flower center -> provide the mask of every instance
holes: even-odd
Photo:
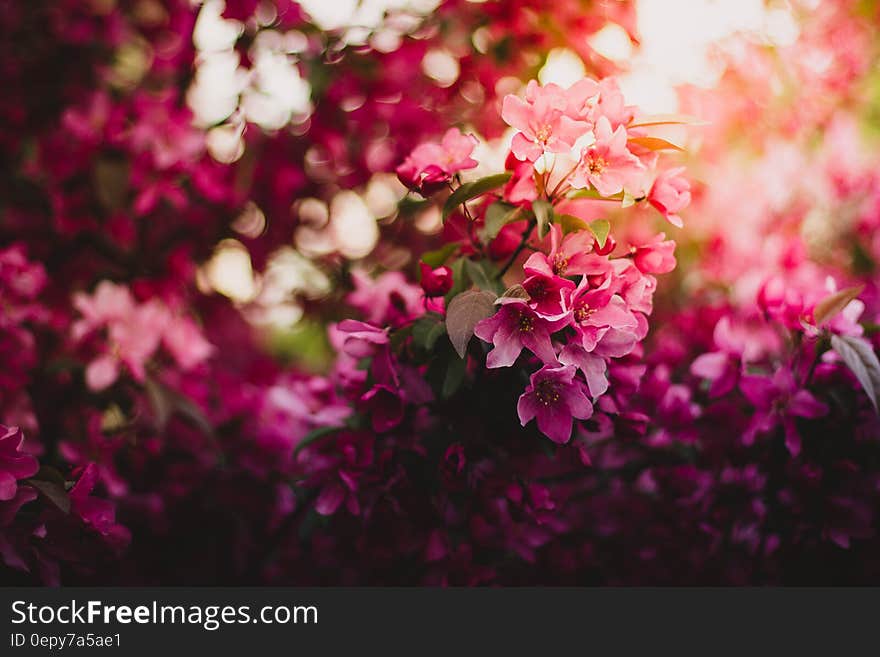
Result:
[[[587,320],[590,316],[596,312],[596,309],[590,308],[588,304],[584,303],[575,309],[574,314],[575,318],[577,322],[583,322]]]
[[[518,327],[521,332],[531,332],[533,329],[533,318],[525,314],[521,314],[518,321]]]
[[[547,297],[547,290],[546,281],[539,279],[530,282],[526,289],[532,299],[536,301],[539,301]]]
[[[552,263],[552,268],[555,274],[561,276],[566,272],[568,265],[568,259],[564,255],[560,254],[556,254],[553,258]]]
[[[551,126],[547,124],[542,124],[539,128],[535,133],[535,142],[542,144],[546,144],[552,134],[552,130]]]
[[[607,163],[605,159],[601,157],[594,157],[590,156],[587,162],[587,167],[591,175],[598,175],[602,173],[607,166]]]
[[[560,398],[560,395],[555,384],[553,382],[544,380],[539,383],[535,386],[535,395],[539,402],[545,406],[549,406],[558,402]]]

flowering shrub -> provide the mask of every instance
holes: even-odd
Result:
[[[381,3],[190,0],[27,3],[1,0],[3,68],[0,252],[0,582],[86,584],[666,584],[869,583],[880,579],[880,365],[878,361],[880,180],[877,145],[877,2],[793,2],[761,9],[760,20],[713,42],[703,74],[654,98],[664,72],[651,41],[675,28],[652,26],[651,2],[418,0]]]

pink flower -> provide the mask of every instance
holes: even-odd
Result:
[[[650,242],[641,246],[633,247],[633,261],[640,271],[647,274],[654,274],[667,273],[673,270],[677,264],[674,254],[675,242],[670,240],[664,241],[665,234],[661,233]]]
[[[801,441],[794,418],[816,418],[824,416],[829,410],[826,404],[818,400],[808,391],[798,386],[791,371],[783,367],[777,370],[772,378],[760,376],[745,375],[740,378],[740,389],[746,397],[755,407],[755,412],[743,437],[743,443],[747,445],[752,444],[756,436],[771,432],[781,424],[785,434],[785,444],[792,456],[797,456],[801,448]]]
[[[474,135],[464,135],[456,128],[450,128],[444,135],[440,143],[424,143],[416,147],[397,169],[397,176],[405,186],[416,191],[430,193],[442,188],[457,172],[476,167],[479,163],[470,156],[478,142]]]
[[[620,192],[626,187],[638,183],[646,169],[638,158],[628,150],[626,129],[620,125],[613,133],[608,119],[603,116],[599,118],[595,128],[596,143],[584,149],[577,168],[571,177],[572,187],[579,188],[593,187],[603,196],[611,196]]]
[[[591,253],[595,239],[590,232],[585,230],[574,232],[562,237],[562,228],[557,224],[553,224],[550,231],[551,247],[549,253],[535,252],[526,261],[523,266],[526,274],[550,276],[568,276],[603,273],[608,267],[606,259]]]
[[[527,84],[525,101],[512,94],[504,98],[502,109],[502,119],[518,131],[512,140],[511,151],[520,160],[536,161],[544,152],[559,153],[569,151],[590,126],[586,121],[573,118],[566,113],[570,104],[564,89],[552,83],[542,87],[533,79]]]
[[[39,469],[39,464],[34,457],[21,451],[24,440],[21,430],[17,427],[8,427],[0,424],[0,502],[9,501],[16,497],[18,489],[17,480],[25,479],[36,474]]]
[[[559,355],[559,362],[564,365],[575,365],[583,374],[591,396],[597,398],[606,392],[609,385],[606,373],[607,366],[604,358],[594,353],[587,352],[582,345],[575,342],[571,342],[562,349]]]
[[[370,367],[370,372],[375,382],[380,384],[399,385],[399,377],[390,350],[390,341],[387,331],[367,323],[354,320],[344,320],[337,326],[338,332],[345,335],[342,342],[342,348],[345,354],[354,359],[371,358]]]
[[[344,352],[355,358],[362,358],[372,356],[378,351],[377,347],[389,344],[389,337],[386,330],[361,321],[347,319],[338,324],[338,330],[346,334],[344,338],[343,346]]]
[[[571,305],[571,321],[580,335],[583,347],[588,352],[594,351],[599,342],[610,329],[621,330],[632,335],[632,343],[634,344],[636,337],[634,333],[638,326],[638,320],[628,307],[623,298],[616,294],[610,277],[601,286],[594,288],[590,286],[588,278],[584,277],[573,294]]]
[[[636,111],[636,106],[626,105],[624,97],[615,78],[605,78],[598,82],[598,100],[594,103],[591,113],[591,119],[596,124],[601,116],[607,119],[612,128],[628,125],[634,118]]]
[[[390,324],[396,327],[424,313],[424,294],[420,287],[410,284],[400,271],[386,271],[374,279],[362,271],[354,270],[351,274],[355,289],[346,298],[347,302],[362,313],[368,322],[381,325]]]
[[[592,120],[589,118],[597,101],[602,84],[590,78],[584,78],[569,87],[565,93],[567,103],[566,110],[566,114],[571,117],[577,119],[585,120],[592,124]]]
[[[518,399],[517,410],[520,421],[524,427],[531,419],[536,419],[539,430],[556,443],[566,443],[570,439],[572,431],[572,418],[587,419],[592,415],[593,410],[592,405],[585,393],[583,383],[575,378],[576,369],[572,364],[554,367],[545,366],[530,376],[530,382],[525,391]]]
[[[510,153],[507,159],[505,168],[512,172],[512,176],[505,186],[504,191],[504,199],[516,205],[526,205],[537,199],[538,195],[534,175],[535,171],[533,163],[528,161],[519,161],[514,154]]]
[[[721,396],[729,392],[737,385],[741,371],[741,363],[756,362],[768,352],[778,347],[778,335],[764,323],[751,326],[740,323],[734,324],[729,316],[724,316],[716,323],[713,333],[713,340],[717,350],[699,355],[691,365],[690,370],[693,375],[709,380],[711,384],[709,395],[714,398]]]
[[[432,268],[423,262],[420,262],[421,281],[421,286],[427,297],[435,297],[444,296],[452,287],[454,281],[452,271],[449,267],[443,266],[436,268]]]
[[[185,370],[191,369],[211,356],[214,351],[214,347],[203,336],[197,325],[190,319],[186,317],[178,317],[171,320],[166,327],[162,335],[162,344],[174,358],[178,365]]]
[[[684,171],[684,167],[680,167],[661,172],[655,180],[648,195],[647,199],[669,222],[677,227],[681,228],[683,223],[678,213],[689,205],[691,201],[690,182],[681,175]]]
[[[757,299],[758,305],[767,317],[774,319],[789,328],[796,329],[801,329],[801,321],[805,308],[805,303],[803,295],[800,291],[789,285],[787,281],[780,275],[773,275],[764,282],[759,291]]]
[[[135,302],[128,288],[105,280],[100,282],[91,296],[81,292],[75,293],[73,297],[73,305],[84,317],[73,324],[72,333],[75,340],[79,340],[89,332],[105,325],[110,322],[126,320],[134,310]]]
[[[146,374],[145,365],[162,343],[183,370],[190,369],[213,354],[213,346],[205,340],[192,320],[184,317],[173,317],[165,304],[155,298],[140,305],[136,304],[128,288],[102,280],[92,296],[81,293],[74,294],[74,305],[84,317],[73,324],[72,333],[75,340],[79,341],[95,330],[106,328],[107,343],[103,352],[95,357],[86,368],[85,376],[88,387],[96,391],[105,389],[116,381],[120,373],[120,365],[124,364],[137,381],[143,381]]]
[[[489,353],[486,363],[488,368],[507,367],[513,365],[524,347],[528,349],[545,363],[556,364],[556,354],[551,343],[550,334],[562,327],[567,320],[551,321],[541,317],[521,300],[513,300],[502,305],[496,314],[476,324],[474,331],[478,338],[494,344],[494,349]]]

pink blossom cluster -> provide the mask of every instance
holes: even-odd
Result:
[[[797,21],[788,43],[736,35],[712,53],[718,86],[678,88],[679,115],[653,115],[627,101],[615,76],[631,66],[602,57],[595,34],[608,28],[639,50],[637,3],[572,0],[443,1],[427,16],[396,3],[373,29],[323,28],[307,7],[291,0],[193,2],[0,2],[4,95],[0,100],[0,189],[0,582],[14,584],[277,585],[866,584],[880,578],[879,332],[880,176],[874,139],[878,7],[853,0],[790,3],[772,9]],[[308,111],[271,130],[253,120],[248,94],[261,80],[262,47],[308,90]],[[218,47],[236,85],[228,115],[204,123],[190,106],[194,82]],[[568,86],[528,81],[558,49],[582,61],[588,76]],[[229,251],[244,262],[250,286],[233,294],[211,276]],[[375,243],[355,256],[340,247],[358,219]],[[217,155],[218,139],[239,140],[225,158]],[[236,21],[204,32],[206,20]]]
[[[123,363],[136,381],[143,381],[147,375],[146,365],[161,345],[173,358],[177,366],[184,370],[190,370],[211,356],[214,347],[207,342],[194,322],[187,317],[173,314],[165,304],[154,298],[138,305],[128,288],[103,280],[91,296],[83,293],[76,294],[72,304],[83,316],[71,326],[73,340],[81,343],[97,332],[105,331],[106,337],[98,355],[87,365],[85,372],[86,385],[92,390],[99,391],[113,384],[118,379]]]

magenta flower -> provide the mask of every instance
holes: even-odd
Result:
[[[570,178],[572,186],[579,189],[593,187],[603,196],[611,196],[620,192],[625,188],[638,183],[645,171],[644,165],[627,147],[627,131],[622,125],[613,131],[607,118],[602,115],[597,122],[595,128],[596,143],[584,149],[577,168]]]
[[[427,297],[433,297],[444,296],[451,288],[453,284],[453,277],[452,270],[446,266],[442,266],[433,268],[423,262],[420,262],[421,286]]]
[[[565,90],[555,84],[541,86],[533,80],[527,84],[525,100],[511,94],[504,98],[502,109],[502,119],[518,131],[512,140],[511,151],[520,160],[536,161],[544,152],[559,153],[569,151],[580,137],[587,131],[589,126],[586,121],[573,118],[566,114],[569,104]]]
[[[536,274],[528,277],[523,281],[522,285],[530,297],[528,304],[541,317],[551,320],[560,319],[568,314],[567,309],[572,291],[575,287],[574,282],[561,276]]]
[[[20,428],[0,425],[0,501],[9,501],[16,497],[18,489],[17,481],[33,476],[39,469],[39,464],[34,457],[21,451],[24,439]]]
[[[801,441],[796,425],[795,418],[816,418],[824,416],[829,410],[826,404],[818,400],[807,390],[798,386],[792,372],[785,368],[779,368],[772,378],[760,376],[745,375],[740,378],[740,389],[746,397],[755,407],[755,412],[742,439],[744,444],[750,445],[758,435],[769,433],[781,425],[784,431],[786,446],[793,457],[800,453]]]
[[[344,353],[354,359],[371,358],[370,372],[377,383],[397,386],[400,382],[390,350],[390,341],[387,331],[367,323],[354,320],[343,320],[337,327],[338,331],[346,336],[342,342],[342,349]]]
[[[416,147],[397,169],[398,178],[408,188],[428,194],[441,188],[458,172],[476,167],[479,163],[471,157],[474,148],[477,144],[477,139],[472,135],[464,135],[456,128],[450,128],[444,135],[440,143],[424,143]]]
[[[385,432],[399,425],[403,418],[404,412],[404,403],[399,391],[387,385],[376,385],[361,396],[360,401],[365,411],[370,417],[373,430],[378,433]]]
[[[678,213],[689,205],[691,201],[690,182],[681,175],[685,170],[684,166],[661,172],[656,178],[648,195],[647,199],[669,222],[677,227],[681,228],[683,223]]]
[[[535,252],[526,261],[523,266],[526,273],[532,275],[555,276],[563,277],[587,274],[591,275],[603,273],[608,269],[607,260],[592,253],[594,238],[590,232],[585,230],[571,233],[562,237],[562,228],[557,224],[553,224],[550,231],[551,247],[549,253]]]
[[[343,345],[344,352],[355,358],[362,358],[372,356],[378,351],[378,347],[389,344],[389,337],[386,330],[358,320],[346,319],[337,325],[338,330],[345,334]]]
[[[748,325],[742,322],[734,323],[729,316],[724,316],[716,323],[713,333],[713,339],[716,350],[699,355],[691,365],[690,370],[693,375],[709,380],[711,384],[709,392],[709,397],[716,398],[729,392],[737,385],[742,368],[742,363],[754,362],[759,360],[767,353],[778,347],[779,336],[765,324]]]
[[[576,369],[572,364],[554,367],[545,366],[530,376],[530,382],[525,391],[518,400],[517,410],[520,421],[524,427],[531,419],[536,419],[539,430],[556,443],[566,443],[570,439],[572,431],[572,418],[587,419],[592,415],[593,407],[585,392],[583,383],[575,377]]]
[[[758,292],[757,301],[758,305],[767,317],[774,319],[789,328],[796,329],[801,329],[801,320],[805,312],[805,302],[803,294],[797,289],[793,287],[780,275],[772,275],[764,283]]]
[[[94,463],[90,463],[82,471],[77,482],[69,492],[71,511],[81,518],[85,524],[89,526],[103,536],[109,544],[119,549],[123,548],[129,543],[131,536],[129,530],[115,521],[115,507],[113,503],[107,500],[90,495],[98,482],[99,474],[98,468]]]
[[[513,300],[503,304],[493,316],[477,323],[473,333],[484,341],[493,343],[494,348],[487,357],[486,364],[488,368],[507,367],[513,365],[524,347],[528,349],[546,364],[554,364],[558,361],[549,336],[564,325],[567,319],[551,321],[541,317],[525,303],[520,300]]]

